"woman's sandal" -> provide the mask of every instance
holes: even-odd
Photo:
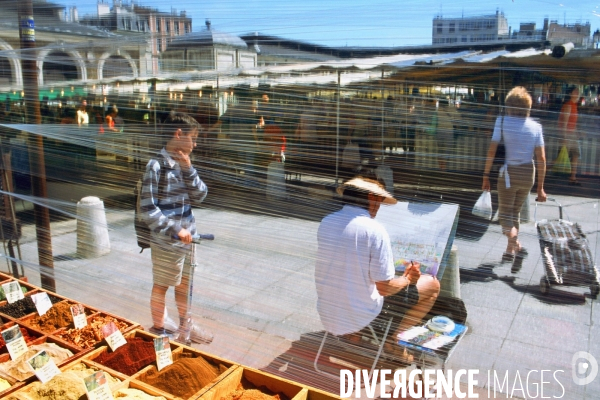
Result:
[[[515,274],[519,272],[521,270],[525,256],[524,256],[519,253],[515,256],[515,258],[511,266],[511,273]]]
[[[581,183],[576,179],[574,180],[569,180],[569,185],[574,186],[581,186]]]
[[[515,254],[505,252],[502,256],[502,263],[511,263],[513,262],[515,258]]]

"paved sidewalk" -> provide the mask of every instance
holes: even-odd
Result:
[[[195,212],[201,231],[215,234],[216,240],[198,246],[199,266],[194,278],[193,309],[196,318],[202,325],[215,332],[215,340],[209,345],[199,345],[203,350],[253,367],[262,368],[329,390],[340,388],[313,374],[308,363],[294,369],[284,362],[286,355],[303,353],[307,333],[322,331],[317,313],[313,271],[316,248],[316,232],[320,218],[332,207],[325,196],[317,195],[310,204],[276,204],[254,198],[245,199],[243,210],[233,207],[237,202],[221,198],[218,205],[211,202]],[[463,214],[455,243],[459,249],[462,297],[467,305],[469,332],[448,363],[447,369],[479,369],[481,378],[487,378],[487,370],[493,370],[502,378],[507,370],[510,384],[509,395],[518,373],[529,393],[517,390],[512,393],[515,398],[542,398],[534,392],[544,380],[544,395],[575,399],[600,399],[600,377],[587,386],[576,386],[571,378],[571,358],[576,351],[587,351],[600,360],[600,342],[596,340],[600,318],[596,300],[589,299],[589,288],[556,288],[547,296],[540,295],[538,287],[543,268],[533,221],[523,224],[520,240],[530,251],[519,274],[510,274],[510,267],[499,263],[505,244],[499,225],[482,223]],[[149,297],[151,285],[150,252],[139,253],[133,228],[133,211],[106,208],[112,250],[110,254],[94,259],[77,259],[76,254],[76,222],[72,220],[53,222],[52,232],[57,292],[150,326]],[[598,228],[600,223],[598,200],[559,196],[572,220],[582,224],[598,261]],[[27,277],[35,284],[39,284],[34,226],[26,224],[21,245]],[[554,208],[543,206],[538,211],[538,218],[553,218],[558,214]],[[69,197],[57,206],[73,214],[75,208]],[[481,399],[486,398],[489,384],[480,378]],[[168,294],[170,316],[176,316],[171,290]],[[550,373],[541,378],[540,370],[560,371],[554,379]],[[285,211],[289,217],[276,216],[273,210]],[[309,218],[299,219],[291,216],[302,212]]]

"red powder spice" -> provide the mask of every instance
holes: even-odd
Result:
[[[20,330],[25,341],[28,344],[36,339],[38,337],[30,336],[28,331],[24,328],[20,326]],[[0,352],[6,351],[6,344],[4,340],[0,334]]]
[[[137,337],[127,339],[127,344],[120,347],[115,351],[110,353],[106,352],[97,357],[94,361],[114,370],[130,376],[137,372],[148,365],[156,361],[156,356],[153,342],[144,340]]]

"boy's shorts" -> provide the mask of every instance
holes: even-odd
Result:
[[[160,245],[152,242],[151,247],[151,251],[153,279],[153,284],[161,286],[177,286],[181,284],[183,276],[189,277],[191,270],[191,249],[177,248],[170,245]]]

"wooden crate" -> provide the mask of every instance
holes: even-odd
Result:
[[[127,389],[127,388],[139,390],[151,396],[161,396],[168,400],[175,400],[176,398],[169,394],[142,382],[129,379],[129,380],[125,381],[121,389]],[[118,389],[113,392],[113,396],[115,393]]]
[[[307,392],[307,400],[339,400],[342,398],[341,397],[322,390],[311,387],[306,387],[308,391]]]
[[[84,356],[83,358],[101,366],[106,369],[111,370],[112,369],[98,362],[96,359],[106,352],[110,352],[110,348],[107,346],[102,346],[92,351]],[[152,342],[157,336],[141,330],[134,330],[124,335],[125,339],[128,340],[135,337],[140,338],[145,341]],[[178,353],[182,352],[182,348],[176,343],[170,341],[170,345],[174,360],[177,356],[178,358]],[[157,366],[155,361],[149,365]],[[146,365],[142,370],[147,368]],[[141,371],[141,370],[136,372],[137,373]]]
[[[11,387],[6,389],[2,391],[0,391],[0,398],[3,398],[12,393],[19,390],[20,389],[27,385],[27,383],[25,382],[15,382],[11,379],[7,379],[6,377],[2,377],[2,379],[4,379],[11,383]]]
[[[67,300],[74,304],[78,303],[83,304],[86,309],[86,315],[89,308],[90,312],[88,316],[94,313],[101,312],[98,308],[90,306],[84,303],[78,301],[44,289],[29,283],[26,277],[22,277],[24,278],[19,279],[20,284],[29,288],[32,290],[37,290],[37,292],[46,292],[51,298],[60,299],[57,301],[63,301]],[[105,312],[107,314],[117,317],[116,315]],[[14,278],[10,277],[10,280],[15,280]],[[0,279],[2,279],[2,274],[0,274]],[[54,303],[58,302],[53,300],[53,304]],[[134,324],[139,325],[139,324],[131,322]],[[122,316],[118,318],[123,319]]]
[[[60,342],[53,338],[47,336],[43,336],[29,343],[28,342],[28,347],[32,347],[34,345],[46,343],[54,343],[60,347],[71,351],[73,355],[60,362],[56,363],[59,368],[69,364],[81,357],[84,353],[76,348],[65,343]],[[10,357],[8,353],[0,355],[0,364],[9,361]],[[29,376],[21,380],[28,382],[35,379],[33,371]],[[0,373],[0,377],[1,376],[6,379],[7,377]],[[15,377],[10,379],[12,379],[16,381]]]
[[[38,289],[36,286],[32,285],[25,281],[19,280],[17,280],[19,283],[21,287],[25,287],[28,291],[25,293]],[[5,280],[3,276],[0,276],[0,285],[2,285],[10,282],[16,280],[12,278],[6,279]]]
[[[43,331],[35,327],[31,322],[39,317],[38,313],[34,313],[18,319],[16,321],[21,324],[31,328],[45,333],[50,335],[55,332],[61,329],[66,329],[73,328],[72,321],[70,325],[50,331]],[[86,314],[86,318],[93,315],[98,313],[100,311],[93,309],[91,309],[84,305],[85,312]],[[63,300],[57,304],[62,303],[66,303],[70,306],[78,303],[70,300],[69,300]]]
[[[37,339],[42,338],[45,334],[36,330],[32,329],[28,327],[17,323],[13,321],[10,321],[3,325],[0,329],[3,331],[15,325],[17,325],[26,330],[28,334],[32,339],[32,340],[26,342],[27,345],[33,344]],[[8,350],[5,344],[0,350],[0,354],[8,354]]]
[[[191,354],[201,356],[208,360],[229,366],[238,365],[240,364],[228,359],[227,359],[208,353],[187,345],[178,342],[174,342],[182,348],[184,354]]]
[[[246,389],[258,389],[262,391],[267,390],[273,394],[278,394],[292,400],[306,400],[308,389],[297,383],[254,369],[240,366],[222,379],[207,391],[201,394],[200,398],[206,400],[219,400],[226,397],[237,390],[241,385]]]
[[[49,335],[62,341],[66,342],[83,350],[86,350],[92,348],[97,348],[101,346],[106,344],[106,341],[104,339],[100,340],[95,340],[89,345],[81,345],[70,340],[66,338],[67,330],[73,334],[79,330],[62,328],[56,331]],[[100,317],[111,317],[125,324],[125,327],[121,329],[121,333],[125,334],[135,329],[139,325],[136,323],[128,320],[111,314],[107,313],[101,311],[87,317],[88,327],[94,319]]]
[[[28,316],[32,316],[37,315],[37,311],[35,310],[25,315],[21,316],[11,315],[4,312],[0,309],[0,315],[2,318],[15,321]],[[21,281],[18,282],[23,286],[31,287],[31,290],[24,294],[25,297],[31,296],[31,295],[42,292],[42,290],[32,285],[25,284]],[[50,292],[47,292],[49,296],[52,303],[54,304],[61,301],[66,300],[66,298],[62,297]],[[0,301],[0,308],[4,306],[9,303],[6,301]]]
[[[202,358],[204,359],[214,366],[218,367],[220,365],[227,369],[222,372],[211,382],[188,398],[182,400],[188,400],[197,399],[205,392],[236,369],[238,365],[224,359],[198,351],[192,348],[182,346],[177,351],[173,353],[173,359],[174,363],[181,358]],[[132,379],[143,383],[148,385],[150,385],[142,381],[155,366],[150,366],[145,368],[138,373],[132,376]],[[181,398],[173,394],[170,394],[174,399],[181,400]]]
[[[121,374],[110,372],[101,368],[99,368],[95,365],[91,364],[83,359],[78,359],[60,367],[61,372],[65,372],[77,365],[81,363],[87,367],[96,370],[102,370],[116,378],[121,381],[112,388],[117,391],[118,389],[123,387],[127,387],[128,383],[127,384],[128,377]],[[24,385],[15,390],[12,391],[12,393],[27,393],[32,389],[32,385],[38,380],[34,380],[24,384]]]

